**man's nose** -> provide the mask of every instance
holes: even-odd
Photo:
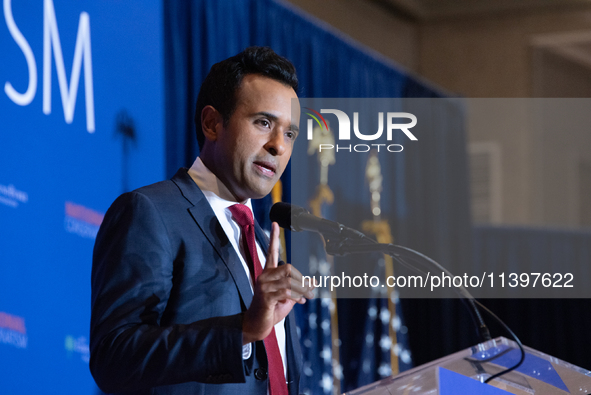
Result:
[[[276,129],[271,133],[269,141],[265,145],[265,149],[270,153],[275,156],[280,156],[284,154],[286,150],[286,144],[283,131],[278,129]]]

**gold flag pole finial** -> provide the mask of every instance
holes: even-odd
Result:
[[[316,189],[314,196],[310,199],[309,204],[313,214],[317,216],[321,216],[321,207],[323,203],[332,204],[334,201],[334,196],[328,185],[328,172],[329,166],[334,164],[336,160],[333,150],[320,150],[321,144],[330,144],[334,145],[335,140],[334,135],[330,127],[328,128],[315,127],[313,130],[313,139],[309,141],[308,150],[308,155],[312,155],[316,153],[320,167],[320,175],[319,184]]]
[[[366,167],[366,179],[368,180],[371,197],[371,210],[375,220],[380,220],[381,212],[380,199],[381,201],[382,184],[383,178],[381,172],[381,168],[376,150],[371,150],[369,158]]]

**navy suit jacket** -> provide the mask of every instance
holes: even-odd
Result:
[[[90,369],[100,389],[109,393],[160,394],[266,394],[268,385],[266,356],[263,341],[255,342],[250,359],[242,359],[242,318],[252,299],[252,290],[242,264],[204,195],[185,170],[181,168],[173,178],[121,195],[108,210],[97,236],[93,256],[92,279],[92,307],[90,345]],[[297,395],[301,368],[301,354],[295,327],[295,319],[292,311],[286,318],[287,381],[290,395]],[[256,228],[257,242],[266,249],[269,240],[257,223]]]

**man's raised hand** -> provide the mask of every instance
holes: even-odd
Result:
[[[254,295],[250,306],[244,315],[243,326],[243,344],[247,344],[267,337],[275,324],[276,324],[289,314],[295,303],[303,304],[306,300],[314,297],[312,285],[302,286],[302,274],[290,264],[278,266],[279,258],[279,227],[277,223],[272,223],[271,239],[265,268],[258,278],[254,287]]]

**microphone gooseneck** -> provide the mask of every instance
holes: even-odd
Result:
[[[382,252],[391,256],[402,265],[420,273],[424,274],[420,269],[408,263],[404,258],[417,259],[425,265],[437,268],[449,275],[453,276],[448,270],[432,259],[412,249],[392,244],[380,244],[355,229],[349,228],[339,223],[314,216],[302,207],[281,202],[273,205],[270,212],[270,221],[277,222],[282,228],[297,232],[304,231],[311,231],[321,233],[326,239],[326,251],[332,255],[343,255],[354,253]],[[471,295],[465,287],[461,286],[456,292],[466,301],[472,317],[476,326],[478,335],[484,342],[491,339],[490,333],[475,302],[475,298]]]

